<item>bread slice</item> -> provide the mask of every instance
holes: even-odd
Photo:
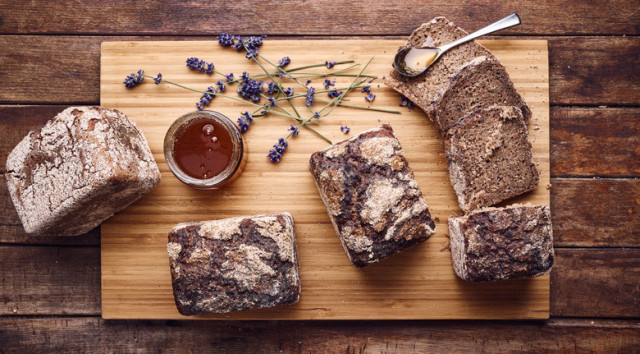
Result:
[[[441,91],[437,93],[436,98],[432,105],[435,118],[439,130],[443,136],[464,117],[474,112],[494,105],[507,106],[514,106],[519,108],[525,121],[528,122],[531,116],[531,111],[522,97],[515,88],[505,68],[499,61],[482,56],[473,59],[465,64],[460,70]]]
[[[72,236],[88,232],[118,211],[128,206],[154,188],[160,181],[160,173],[144,136],[134,123],[121,112],[98,107],[70,107],[61,112],[39,129],[28,134],[9,154],[6,165],[6,177],[9,193],[25,230],[29,234],[56,236]]]
[[[428,239],[435,231],[435,224],[431,217],[426,203],[405,157],[404,152],[390,125],[384,124],[377,128],[365,131],[349,139],[339,142],[313,154],[309,160],[310,169],[334,227],[349,259],[355,267],[363,267]]]
[[[177,225],[169,232],[167,247],[175,302],[180,314],[191,315],[213,313],[223,313],[297,303],[300,297],[301,287],[293,217],[288,213],[282,212],[252,216],[208,221],[182,223]]]
[[[443,136],[462,118],[480,108],[496,104],[505,105],[513,105],[521,108],[525,120],[529,119],[531,113],[514,86],[499,59],[483,46],[474,41],[471,41],[451,49],[435,62],[425,73],[413,78],[404,77],[394,69],[387,79],[386,84],[410,100],[424,111],[429,118],[435,122]],[[422,25],[413,32],[405,46],[437,46],[449,43],[469,34],[443,17],[436,17],[431,21]]]
[[[549,207],[545,205],[534,206],[528,205],[514,205],[504,208],[486,208],[461,217],[449,218],[448,222],[449,226],[450,247],[455,274],[462,279],[473,282],[484,281],[493,281],[538,276],[548,273],[551,269],[554,260],[552,227]]]
[[[470,115],[462,119],[456,127],[452,128],[445,140],[445,151],[449,169],[450,179],[458,199],[460,208],[466,213],[470,211],[495,204],[534,189],[539,184],[539,175],[532,156],[532,148],[528,138],[528,131],[519,108],[511,106],[494,106]]]

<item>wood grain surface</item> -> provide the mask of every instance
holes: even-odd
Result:
[[[640,184],[634,139],[640,119],[637,113],[640,102],[638,59],[640,55],[640,14],[636,0],[607,1],[499,2],[488,0],[415,2],[392,0],[383,3],[266,1],[205,2],[200,0],[148,2],[98,1],[37,2],[0,0],[0,105],[0,176],[7,153],[27,131],[38,127],[57,112],[72,104],[99,104],[100,43],[106,41],[183,40],[213,40],[221,30],[239,34],[267,33],[270,39],[347,39],[354,35],[370,39],[402,39],[421,23],[442,14],[471,31],[516,10],[525,22],[520,26],[498,33],[500,39],[543,39],[549,42],[552,203],[557,264],[552,273],[550,321],[109,321],[100,319],[100,269],[99,227],[86,237],[69,238],[26,237],[0,178],[0,352],[157,352],[170,351],[263,352],[514,352],[638,352],[640,332],[637,290],[640,239],[636,232],[640,227],[638,200]]]
[[[188,70],[184,65],[185,58],[194,56],[215,62],[218,71],[260,73],[258,67],[233,51],[219,46],[216,42],[103,42],[101,69],[101,104],[106,107],[117,108],[133,119],[145,134],[163,175],[163,181],[152,193],[102,225],[102,314],[104,318],[180,318],[173,301],[166,248],[168,229],[180,222],[216,219],[286,210],[294,215],[301,268],[302,296],[297,305],[203,318],[319,319],[526,318],[548,318],[549,277],[490,284],[472,284],[459,280],[453,273],[449,252],[441,249],[447,242],[447,217],[458,210],[456,198],[450,185],[441,138],[420,110],[406,111],[399,115],[340,108],[315,127],[335,142],[346,137],[338,128],[346,124],[356,133],[388,122],[394,127],[436,221],[436,234],[429,241],[382,262],[363,269],[355,269],[344,254],[308,170],[309,155],[328,144],[306,131],[292,141],[280,165],[270,164],[265,155],[271,145],[284,134],[291,121],[274,115],[257,120],[245,136],[249,147],[248,164],[241,178],[228,187],[212,192],[196,191],[184,185],[171,175],[162,154],[162,145],[167,127],[179,116],[190,111],[200,95],[166,85],[143,85],[131,90],[122,85],[123,75],[142,67],[150,74],[162,70],[165,79],[204,89],[213,79]],[[530,137],[541,175],[540,185],[535,191],[516,200],[549,205],[549,180],[548,69],[546,41],[484,41],[505,64],[517,88],[531,107]],[[292,58],[291,66],[313,64],[327,60],[353,59],[364,64],[372,55],[376,55],[366,72],[381,76],[386,75],[399,41],[339,41],[269,41],[261,49],[261,53],[274,62],[286,54]],[[400,99],[393,91],[375,82],[372,90],[377,96],[373,107],[397,110]],[[218,96],[209,107],[235,119],[245,107]],[[357,91],[349,96],[350,104],[365,104],[364,95]],[[338,88],[354,79],[338,77]],[[310,117],[301,98],[297,109]],[[337,49],[342,55],[330,57]],[[314,80],[319,91],[321,80]]]

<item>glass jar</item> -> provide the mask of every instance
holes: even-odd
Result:
[[[239,129],[230,119],[218,112],[202,110],[185,114],[176,120],[167,131],[164,142],[164,155],[170,170],[179,180],[192,187],[200,189],[215,189],[236,179],[242,172],[246,163],[246,148]]]

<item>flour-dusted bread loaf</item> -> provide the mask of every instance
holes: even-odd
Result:
[[[404,77],[394,69],[390,74],[386,84],[409,99],[424,111],[429,118],[436,123],[442,135],[446,134],[461,118],[481,108],[493,105],[512,105],[520,108],[526,121],[531,115],[530,110],[514,86],[500,61],[489,51],[474,40],[451,49],[440,57],[426,72],[414,78]],[[468,33],[443,17],[436,17],[431,21],[422,25],[413,32],[405,46],[436,46],[447,44],[467,35]]]
[[[301,288],[293,218],[289,213],[273,213],[263,215],[178,224],[170,232],[168,238],[168,250],[175,302],[180,313],[184,315],[192,315],[212,313],[224,313],[249,309],[296,303],[299,299]]]
[[[70,236],[85,233],[97,226],[115,213],[126,207],[147,193],[160,182],[160,173],[144,136],[132,121],[119,111],[96,107],[70,107],[57,115],[38,130],[30,132],[9,154],[6,165],[6,177],[9,193],[26,232],[30,234],[58,236]]]
[[[533,159],[531,144],[528,140],[528,131],[523,119],[521,110],[516,107],[493,106],[463,118],[460,123],[451,129],[445,141],[445,151],[449,169],[449,175],[461,209],[466,213],[473,210],[492,205],[535,189],[539,182],[539,174]]]
[[[428,239],[435,231],[435,225],[431,217],[426,203],[405,157],[400,144],[389,125],[383,125],[378,128],[369,130],[313,154],[310,159],[310,169],[334,227],[349,259],[358,268],[380,260],[417,243]]]
[[[548,273],[551,269],[554,259],[552,227],[549,207],[545,205],[534,206],[528,205],[514,205],[504,208],[487,208],[473,212],[468,215],[449,219],[449,226],[450,246],[454,270],[457,276],[465,280],[474,282],[485,281],[493,281],[538,276]]]

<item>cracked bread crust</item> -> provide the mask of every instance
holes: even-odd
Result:
[[[169,256],[175,302],[180,313],[184,315],[192,315],[212,313],[225,313],[263,307],[272,307],[277,305],[294,304],[299,300],[301,289],[293,219],[289,213],[274,213],[248,217],[241,217],[212,221],[195,222],[178,224],[169,232],[167,249]]]
[[[415,244],[428,239],[435,231],[435,225],[431,217],[426,203],[405,157],[402,149],[390,126],[385,124],[377,128],[366,131],[313,154],[309,161],[310,169],[334,227],[348,257],[355,267],[362,267],[380,260]]]
[[[527,205],[514,205],[504,208],[487,208],[477,211],[465,216],[449,219],[449,225],[450,245],[454,270],[457,276],[467,281],[476,282],[496,281],[501,280],[540,276],[550,272],[554,259],[552,226],[549,207],[545,205],[536,206]]]
[[[439,58],[425,73],[413,78],[404,77],[394,69],[389,74],[386,84],[393,89],[409,99],[416,105],[421,108],[432,121],[436,122],[435,108],[434,103],[442,96],[442,92],[450,85],[451,78],[458,74],[464,65],[477,57],[484,57],[499,62],[498,58],[483,46],[475,41],[471,41],[453,48]],[[452,42],[469,34],[468,33],[443,17],[436,17],[428,23],[424,23],[412,33],[404,47],[413,46],[431,46],[435,47]]]
[[[449,170],[449,176],[458,200],[459,206],[465,213],[480,208],[493,205],[536,188],[539,182],[539,174],[533,159],[532,148],[528,138],[528,131],[523,119],[521,111],[516,107],[493,106],[461,119],[457,126],[450,130],[445,140],[445,152]]]
[[[98,107],[70,107],[61,112],[39,129],[28,134],[9,154],[6,165],[6,177],[9,193],[26,232],[32,234],[55,236],[72,236],[86,233],[120,210],[126,207],[147,193],[160,182],[160,173],[144,136],[134,123],[121,112]]]

